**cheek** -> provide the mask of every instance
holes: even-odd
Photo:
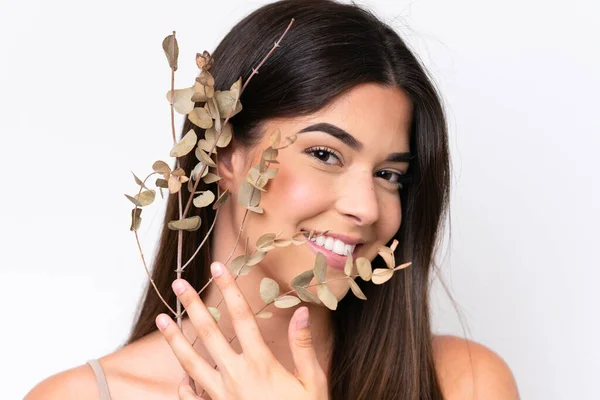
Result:
[[[387,241],[391,240],[398,230],[402,221],[402,209],[399,195],[396,199],[391,199],[387,200],[381,205],[380,224],[379,235]]]
[[[280,164],[277,176],[269,182],[266,193],[264,193],[262,203],[265,209],[272,211],[271,215],[278,218],[280,224],[289,223],[295,224],[300,223],[302,219],[310,217],[321,211],[323,200],[322,192],[309,174],[303,174],[299,173],[291,167]]]

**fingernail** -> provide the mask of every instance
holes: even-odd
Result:
[[[218,277],[222,275],[223,273],[223,267],[221,263],[217,262],[213,262],[211,265],[211,271],[214,277]]]
[[[172,285],[173,290],[176,295],[179,295],[185,291],[186,287],[185,283],[181,280],[178,279],[173,282]]]
[[[157,317],[156,322],[156,323],[158,327],[161,331],[165,329],[167,326],[169,322],[169,319],[166,315],[162,314],[161,314]]]
[[[304,307],[299,310],[298,312],[298,318],[296,322],[296,328],[298,329],[302,329],[307,327],[310,325],[308,308]]]

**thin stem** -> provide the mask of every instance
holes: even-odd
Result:
[[[161,300],[170,311],[175,315],[176,315],[175,311],[172,309],[162,296],[160,292],[156,286],[149,271],[144,257],[139,239],[139,237],[136,230],[135,232],[134,230],[136,240],[140,253],[147,276],[155,290]]]
[[[137,230],[134,230],[134,233],[142,261],[147,275],[155,291],[163,303],[174,315],[176,315],[175,311],[172,309],[162,296],[156,285],[153,280],[146,263],[144,255],[139,238]],[[141,192],[144,187],[147,180],[153,175],[158,172],[153,172],[148,175],[143,181],[138,192],[138,199]],[[136,204],[135,209],[139,208]]]
[[[181,267],[182,271],[187,267],[199,252],[202,247],[208,238],[213,229],[214,228],[218,213],[218,208],[215,213],[215,216],[211,225],[211,226],[208,231],[207,234],[194,253],[182,268]]]

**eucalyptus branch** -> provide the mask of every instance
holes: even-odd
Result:
[[[259,69],[263,64],[270,56],[277,47],[280,47],[279,44],[282,40],[296,19],[292,18],[286,29],[281,36],[278,41],[275,42],[274,45],[267,55],[264,57],[257,67],[252,69],[252,73],[251,74],[237,94],[234,104],[223,124],[224,127],[230,118],[241,95],[244,90],[247,86],[254,74],[257,74]],[[214,143],[209,153],[209,158],[216,147],[222,132],[222,129],[218,134]],[[187,215],[191,202],[191,197],[187,201],[186,207],[183,214],[183,218]],[[201,176],[207,166],[205,164],[201,170],[199,174]],[[198,179],[193,187],[194,193],[198,184]]]

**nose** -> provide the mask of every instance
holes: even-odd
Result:
[[[347,173],[343,181],[338,189],[338,197],[336,203],[336,207],[340,213],[353,220],[356,225],[363,226],[367,226],[376,222],[379,217],[379,206],[376,194],[374,181],[371,172],[365,169]]]

